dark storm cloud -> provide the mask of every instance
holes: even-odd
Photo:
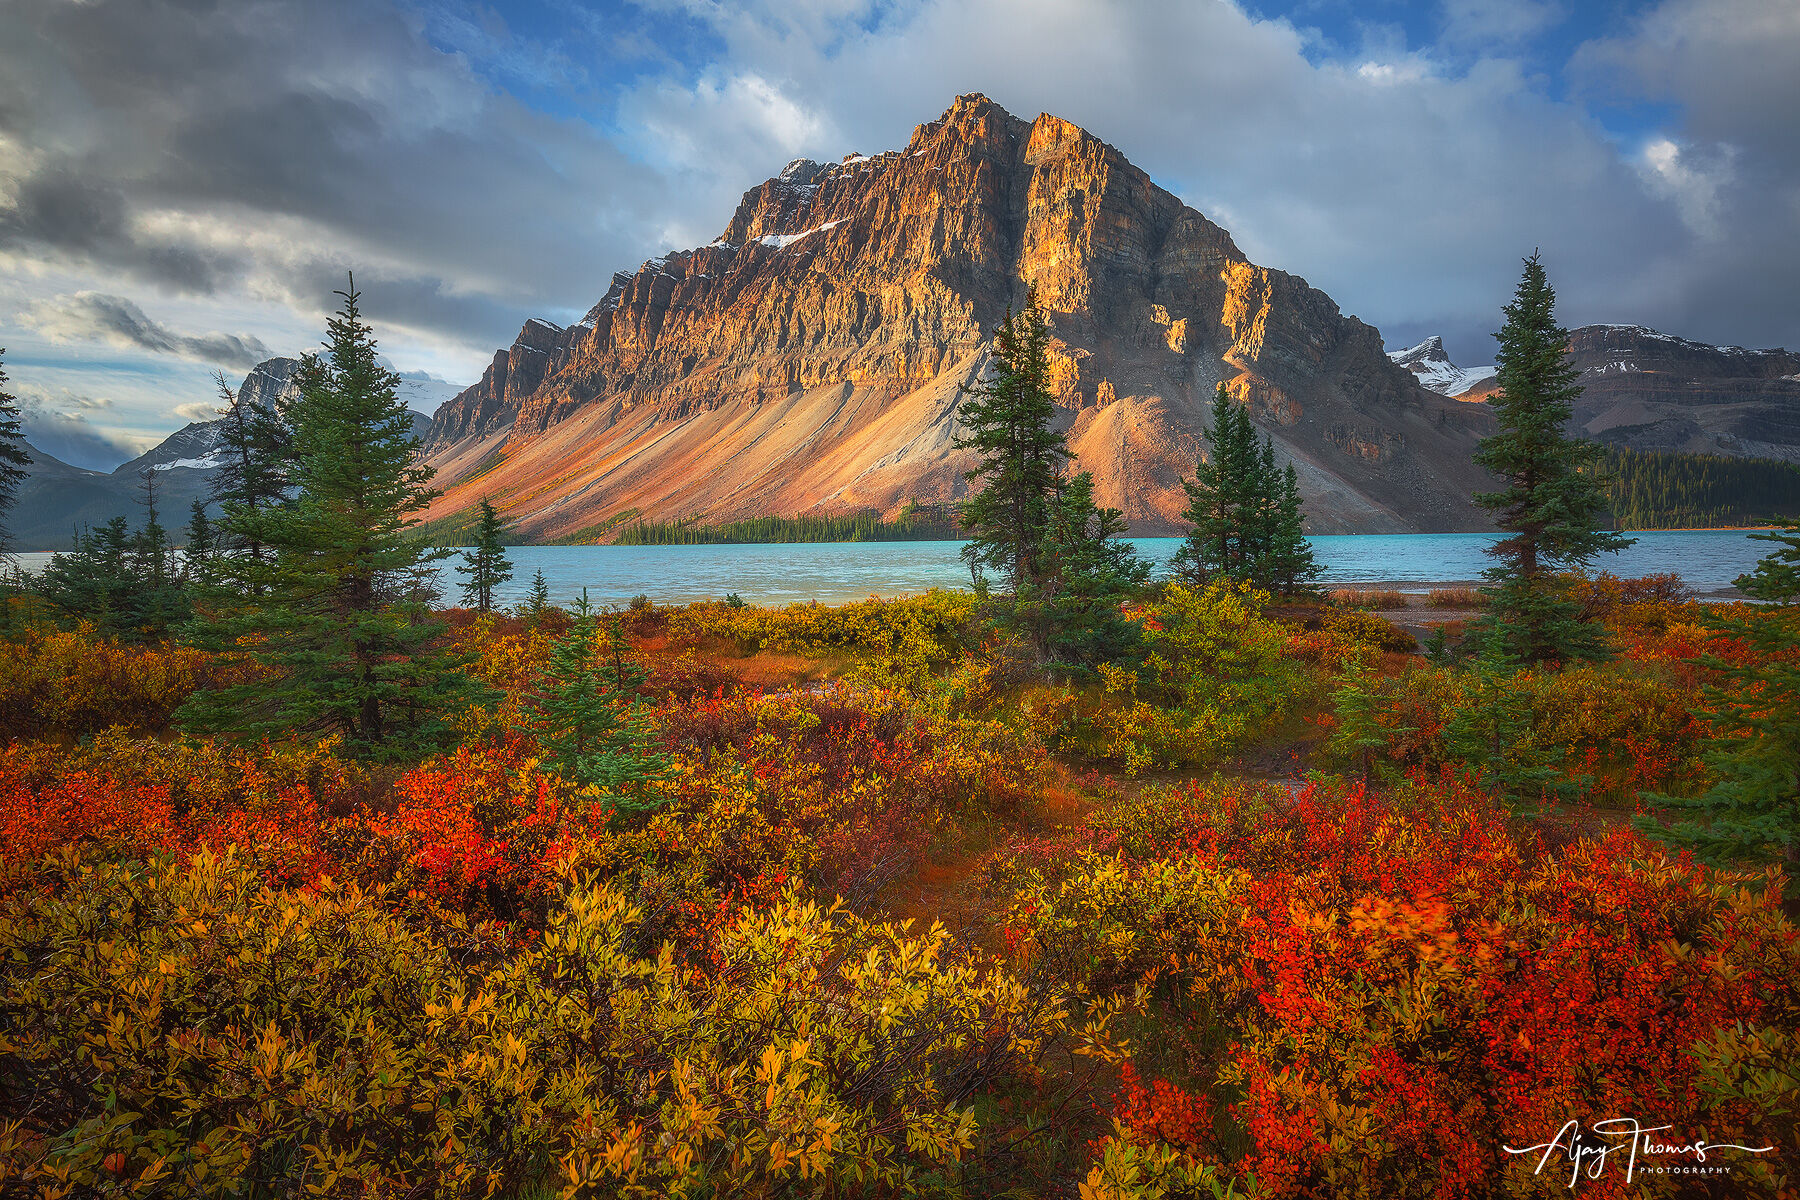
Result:
[[[373,304],[424,333],[485,343],[504,335],[531,311],[586,308],[619,263],[636,258],[661,227],[663,184],[583,123],[546,116],[490,89],[462,56],[442,53],[425,40],[419,22],[388,5],[336,0],[254,0],[226,5],[145,0],[14,0],[0,42],[0,107],[9,134],[0,140],[0,250],[69,270],[106,272],[194,296],[233,290],[294,301],[304,314],[330,309],[341,266],[355,266]]]
[[[130,227],[129,210],[123,195],[115,188],[91,185],[66,166],[55,166],[20,180],[13,204],[0,208],[0,250],[24,250],[39,247],[111,268],[123,268],[136,277],[191,292],[211,292],[226,274],[235,274],[242,267],[229,256],[176,241],[141,238]]]
[[[271,356],[266,346],[256,337],[218,333],[185,335],[149,317],[138,305],[123,297],[90,291],[33,302],[18,315],[20,323],[55,342],[80,341],[104,341],[114,345],[189,358],[199,362],[247,369]]]
[[[1576,53],[1569,100],[1549,81],[1563,65],[1530,60],[1521,47],[1572,7],[1561,1],[1444,0],[1440,25],[1450,58],[1384,34],[1360,48],[1328,45],[1291,21],[1259,19],[1230,3],[1003,0],[644,0],[597,26],[569,14],[566,45],[527,41],[484,4],[369,0],[8,0],[0,40],[0,256],[110,294],[133,282],[228,304],[274,300],[312,331],[351,267],[386,343],[456,345],[471,365],[533,314],[578,313],[598,298],[611,274],[661,249],[710,241],[742,192],[798,154],[827,158],[897,146],[960,92],[981,89],[1025,118],[1050,110],[1091,129],[1229,229],[1257,260],[1302,274],[1398,342],[1445,331],[1455,358],[1484,362],[1521,255],[1543,247],[1570,321],[1640,321],[1716,342],[1800,343],[1790,281],[1800,264],[1800,146],[1791,119],[1800,98],[1800,8],[1790,0],[1666,0]],[[1622,138],[1601,127],[1594,106],[1640,99],[1670,106],[1670,127]],[[606,78],[604,36],[640,41],[647,76]],[[493,79],[563,110],[603,109],[617,130],[537,110],[495,87]]]

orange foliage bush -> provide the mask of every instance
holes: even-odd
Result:
[[[67,631],[39,628],[0,647],[0,725],[11,738],[69,738],[87,735],[114,725],[155,733],[166,730],[175,711],[205,679],[208,655],[183,647],[129,646],[93,634],[91,630]]]

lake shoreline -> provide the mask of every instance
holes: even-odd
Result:
[[[509,546],[514,575],[495,596],[503,607],[523,602],[538,571],[543,572],[552,602],[567,605],[585,588],[595,605],[625,605],[638,596],[659,604],[678,604],[737,596],[749,604],[776,605],[812,601],[835,604],[865,599],[920,594],[936,588],[968,590],[973,584],[958,541],[869,541],[865,542],[709,544],[638,546]],[[1319,588],[1383,589],[1418,594],[1437,588],[1477,587],[1493,561],[1486,553],[1498,534],[1315,534],[1308,539],[1322,568]],[[1677,573],[1700,595],[1721,599],[1734,597],[1733,582],[1767,552],[1767,543],[1751,539],[1749,530],[1643,531],[1626,550],[1599,557],[1593,567],[1624,577]],[[1183,538],[1128,538],[1161,571],[1180,546]],[[440,564],[438,579],[446,605],[459,597],[455,554]],[[49,552],[19,554],[20,566],[41,570]]]

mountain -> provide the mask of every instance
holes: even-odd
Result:
[[[187,524],[194,499],[209,499],[217,462],[213,455],[223,420],[190,423],[141,456],[107,473],[76,468],[27,443],[32,460],[7,521],[17,551],[68,549],[75,529],[98,525],[123,514],[136,526],[144,516],[144,474],[154,472],[160,521],[173,532]],[[291,375],[299,365],[298,359],[274,358],[259,364],[246,375],[237,394],[267,403],[277,403],[293,390]],[[424,438],[431,419],[416,411],[412,415],[414,436]]]
[[[627,517],[721,521],[758,515],[898,509],[965,496],[971,456],[954,448],[960,388],[981,377],[996,325],[1034,289],[1051,319],[1060,422],[1103,503],[1123,509],[1138,533],[1176,532],[1214,385],[1222,381],[1297,468],[1315,530],[1449,530],[1485,527],[1468,494],[1485,482],[1469,460],[1488,413],[1428,391],[1384,354],[1379,334],[1298,277],[1249,263],[1227,232],[1156,184],[1112,147],[1054,115],[1023,122],[980,95],[963,96],[898,150],[825,164],[800,159],[746,194],[716,241],[620,272],[582,321],[567,327],[531,320],[474,385],[436,412],[426,446],[446,493],[427,515],[452,519],[489,495],[527,539],[593,538]]]
[[[1575,406],[1574,426],[1587,437],[1629,449],[1778,459],[1800,464],[1800,354],[1780,349],[1753,350],[1703,344],[1636,325],[1599,324],[1580,327],[1570,334],[1569,355],[1584,391]],[[1389,356],[1414,371],[1428,388],[1465,400],[1482,400],[1494,390],[1491,367],[1483,379],[1451,366],[1438,337]]]
[[[1458,368],[1449,360],[1440,337],[1434,335],[1412,347],[1388,353],[1394,363],[1415,375],[1424,388],[1454,398],[1493,379],[1495,367]]]
[[[1800,352],[1711,346],[1633,325],[1591,325],[1573,331],[1569,349],[1585,391],[1575,406],[1575,422],[1585,434],[1601,441],[1633,449],[1775,458],[1800,464]]]

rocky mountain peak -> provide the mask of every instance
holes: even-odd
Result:
[[[1491,383],[1496,369],[1492,366],[1461,368],[1452,363],[1444,347],[1441,335],[1434,335],[1411,347],[1387,355],[1395,364],[1413,373],[1422,386],[1441,395],[1453,397],[1467,397],[1480,392]]]
[[[1409,368],[1416,363],[1450,363],[1441,335],[1433,335],[1416,345],[1389,355],[1397,364]]]
[[[580,325],[529,327],[494,359],[482,381],[439,411],[428,446],[451,488],[439,509],[469,504],[454,480],[482,463],[480,479],[528,533],[561,537],[629,507],[646,516],[727,518],[952,500],[966,489],[967,454],[954,450],[958,389],[977,376],[996,325],[1034,289],[1052,319],[1052,366],[1073,449],[1096,477],[1100,498],[1149,531],[1173,528],[1213,387],[1223,382],[1294,458],[1327,526],[1404,528],[1417,519],[1444,528],[1477,520],[1465,499],[1431,481],[1464,470],[1476,411],[1432,398],[1384,355],[1378,334],[1300,278],[1251,264],[1227,234],[1086,130],[1047,113],[1027,123],[975,92],[915,129],[905,148],[826,163],[798,159],[744,194],[720,237],[708,246],[668,252],[616,277]]]

